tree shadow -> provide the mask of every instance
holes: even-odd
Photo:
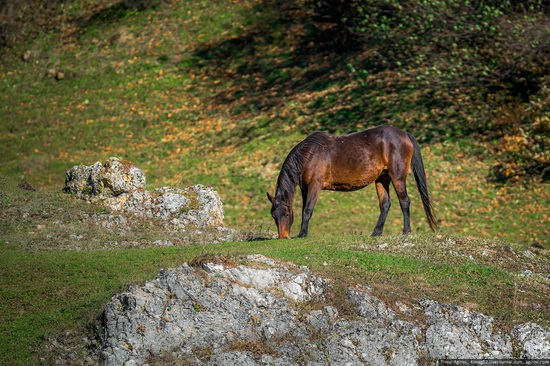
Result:
[[[74,19],[78,29],[75,33],[81,34],[88,28],[92,27],[108,25],[136,13],[157,7],[162,0],[120,0],[94,12],[90,15],[87,14],[78,18]]]
[[[300,104],[295,108],[309,121],[296,127],[305,134],[320,129],[333,133],[353,132],[370,126],[389,124],[414,132],[421,142],[462,137],[470,133],[477,133],[478,126],[466,126],[443,122],[439,116],[434,116],[433,120],[420,122],[419,118],[406,121],[395,116],[415,109],[424,111],[429,115],[429,110],[450,108],[453,102],[436,98],[430,86],[421,91],[415,90],[397,77],[397,63],[388,63],[383,53],[373,52],[374,46],[363,42],[348,30],[329,19],[322,19],[298,1],[265,0],[248,11],[258,18],[238,36],[216,42],[205,43],[193,51],[189,65],[212,80],[221,80],[223,87],[217,89],[210,103],[230,114],[238,116],[254,111],[270,117],[261,121],[261,126],[250,125],[241,132],[242,143],[254,138],[251,134],[261,134],[256,128],[280,128],[282,124],[293,125],[294,121],[278,115],[289,103]],[[360,75],[352,65],[361,65],[362,70],[377,76],[377,84],[363,86]],[[377,103],[378,96],[387,102]],[[398,100],[405,95],[409,101]]]
[[[247,19],[255,18],[241,35],[216,42],[204,43],[193,51],[190,64],[212,80],[222,80],[221,87],[216,88],[211,104],[233,115],[242,115],[251,111],[271,117],[262,121],[262,127],[274,128],[293,124],[292,117],[278,115],[289,103],[300,104],[293,109],[294,115],[306,116],[307,122],[297,127],[305,133],[314,128],[338,133],[349,132],[375,125],[388,124],[410,131],[422,142],[456,140],[465,138],[495,136],[491,122],[495,117],[495,109],[487,106],[509,103],[519,96],[524,102],[537,90],[535,84],[513,84],[510,80],[478,79],[475,67],[466,68],[463,76],[456,76],[444,68],[452,69],[455,65],[445,61],[446,53],[434,46],[426,46],[427,39],[417,45],[401,38],[399,43],[383,42],[380,38],[354,35],[333,16],[321,16],[305,6],[303,1],[264,0],[248,10]],[[419,64],[412,62],[415,52],[425,52],[427,61]],[[430,71],[430,65],[443,65],[443,72],[435,67]],[[484,61],[483,55],[479,55],[479,64]],[[518,79],[535,80],[535,76]]]
[[[212,79],[226,81],[229,86],[217,91],[212,102],[222,108],[231,106],[230,112],[237,115],[251,110],[264,112],[275,111],[300,94],[324,90],[346,77],[340,72],[346,69],[346,60],[356,51],[351,45],[342,43],[341,33],[330,29],[320,30],[311,13],[293,1],[273,1],[265,0],[250,10],[250,14],[256,14],[259,18],[239,36],[217,42],[204,44],[193,52],[191,64]]]

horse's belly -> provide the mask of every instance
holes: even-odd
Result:
[[[347,183],[333,182],[332,184],[328,185],[323,188],[324,190],[341,191],[347,192],[361,189],[365,187],[372,182],[364,184],[360,182],[354,183]]]
[[[339,174],[333,174],[331,178],[326,181],[323,189],[327,190],[342,191],[353,191],[358,190],[367,186],[376,180],[380,176],[384,169],[377,169],[361,173],[353,172],[339,172]],[[348,174],[341,174],[346,173]]]

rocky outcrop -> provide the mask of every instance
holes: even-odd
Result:
[[[122,195],[124,197],[135,191],[145,191],[146,185],[146,178],[144,172],[130,163],[113,157],[108,159],[105,163],[97,162],[90,166],[86,166],[82,165],[73,167],[67,171],[64,191],[74,194],[81,199],[98,201],[118,197]],[[119,198],[117,203],[122,203],[125,201]],[[119,205],[116,208],[120,209],[123,207]]]
[[[106,365],[141,365],[157,361],[196,365],[407,365],[427,364],[438,358],[482,358],[501,359],[519,355],[529,358],[550,358],[550,331],[530,323],[517,326],[509,335],[493,331],[492,318],[463,308],[423,300],[419,307],[427,320],[405,320],[403,314],[396,313],[363,288],[349,289],[340,301],[349,303],[356,316],[341,316],[333,299],[329,282],[311,273],[307,268],[285,265],[255,254],[246,258],[246,266],[216,261],[193,265],[185,264],[176,269],[163,270],[156,279],[112,298],[104,313],[101,356]]]
[[[422,300],[421,304],[428,319],[428,327],[426,331],[426,346],[430,356],[437,359],[444,359],[448,358],[455,359],[494,359],[511,358],[513,353],[512,341],[509,335],[494,333],[493,328],[493,319],[489,316],[456,306],[445,305],[431,300]]]
[[[105,226],[118,226],[130,223],[125,218],[126,213],[143,217],[160,218],[168,230],[181,231],[191,225],[197,228],[223,228],[224,215],[223,206],[217,191],[202,185],[196,185],[183,189],[166,187],[158,188],[152,191],[146,191],[146,177],[143,171],[126,161],[115,158],[110,158],[104,163],[97,162],[90,166],[75,166],[67,171],[64,191],[73,194],[77,197],[91,203],[107,206],[117,214],[93,218],[93,220],[101,223]]]
[[[550,332],[538,325],[533,323],[525,323],[527,324],[522,324],[515,327],[512,332],[512,338],[516,340],[520,346],[520,354],[521,358],[532,359],[550,359]]]

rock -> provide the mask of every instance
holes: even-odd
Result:
[[[286,267],[260,256],[249,256],[248,262],[262,264],[261,268],[243,266],[226,267],[222,264],[206,263],[199,269],[183,264],[179,269],[163,270],[156,279],[127,293],[116,295],[106,307],[102,340],[102,357],[107,365],[132,364],[144,364],[149,356],[159,356],[169,352],[193,355],[197,365],[243,364],[247,365],[268,364],[282,365],[295,364],[338,364],[370,362],[374,365],[417,365],[419,350],[417,339],[420,329],[411,323],[396,319],[394,314],[386,309],[380,311],[382,318],[371,318],[369,313],[356,320],[339,319],[338,312],[332,305],[301,314],[291,303],[324,298],[328,287],[327,282],[303,268],[290,270]],[[361,309],[370,307],[373,302],[379,307],[382,303],[364,293],[350,290],[348,297]],[[243,349],[243,345],[256,345],[250,350]],[[285,290],[291,282],[293,291]],[[265,268],[266,263],[274,263]]]
[[[166,219],[172,216],[179,214],[183,207],[189,207],[190,198],[186,197],[186,191],[180,189],[168,188],[155,189],[152,209],[153,211],[153,215]]]
[[[136,190],[145,190],[146,186],[146,182],[145,173],[127,161],[112,157],[107,160],[104,164],[97,162],[90,166],[75,166],[67,171],[64,191],[70,193],[75,194],[81,198],[85,198],[97,196],[114,197],[124,193],[130,193]]]
[[[426,331],[426,347],[430,356],[439,359],[444,358],[459,359],[472,358],[476,359],[489,358],[494,359],[511,358],[513,349],[510,336],[493,333],[493,318],[461,307],[442,304],[434,301],[425,299],[420,302],[428,319],[429,326]]]
[[[164,187],[153,190],[152,209],[152,215],[166,219],[172,219],[172,224],[176,227],[184,227],[189,224],[193,224],[200,227],[206,226],[211,227],[223,226],[224,214],[222,202],[217,192],[212,189],[199,184],[185,189],[181,189]]]
[[[112,298],[104,313],[100,352],[105,365],[144,365],[168,356],[175,360],[183,360],[192,365],[377,365],[410,366],[433,363],[439,358],[488,359],[510,358],[518,354],[527,359],[550,357],[550,333],[540,326],[530,323],[515,327],[511,335],[494,332],[492,318],[457,306],[446,305],[430,300],[420,301],[428,323],[403,320],[380,300],[374,297],[364,288],[348,289],[346,299],[356,311],[356,316],[349,318],[341,317],[337,309],[327,304],[330,288],[328,282],[310,272],[307,268],[284,265],[262,256],[256,255],[246,257],[246,265],[230,265],[222,263],[204,263],[197,268],[184,264],[176,269],[163,270],[156,279]],[[317,301],[325,306],[320,307],[310,306]],[[298,305],[309,301],[309,306]]]
[[[338,322],[337,325],[342,327],[335,332],[347,342],[347,346],[340,342],[340,347],[334,350],[334,355],[331,360],[336,359],[335,364],[343,364],[351,362],[355,364],[392,365],[417,365],[423,348],[418,341],[421,335],[421,328],[414,323],[398,319],[396,314],[385,306],[382,301],[373,297],[366,292],[349,289],[348,298],[351,304],[355,306],[359,315],[365,319],[364,321],[350,321]],[[345,348],[354,348],[356,357],[352,359]]]
[[[272,291],[266,289],[251,287],[245,283],[239,283],[235,278],[235,268],[226,268],[222,270],[214,265],[215,273],[212,275],[184,264],[180,268],[162,271],[156,279],[126,293],[115,296],[105,309],[102,357],[107,365],[120,365],[130,360],[143,365],[146,355],[161,355],[165,352],[176,350],[181,353],[191,353],[199,349],[210,349],[218,353],[211,361],[213,365],[230,356],[219,353],[234,344],[245,341],[250,342],[263,342],[267,340],[295,336],[298,322],[295,311],[290,308],[286,298],[274,295]],[[275,278],[286,278],[290,275],[282,268],[273,272]],[[280,282],[269,282],[276,288]],[[230,357],[245,357],[242,355],[234,355]]]
[[[129,213],[143,217],[157,217],[162,219],[167,229],[175,231],[183,231],[191,225],[197,228],[214,228],[219,230],[219,236],[223,241],[232,236],[223,226],[224,215],[223,206],[219,196],[215,190],[201,185],[197,185],[183,189],[166,187],[158,188],[152,192],[146,191],[146,177],[143,171],[126,161],[115,158],[110,158],[104,163],[97,162],[90,166],[75,166],[67,171],[64,191],[72,194],[79,198],[91,203],[103,205],[122,215]],[[103,217],[95,217],[94,221],[102,222],[103,226],[109,227],[116,226],[124,229],[123,225],[130,222],[124,218],[116,219],[109,215]]]
[[[550,332],[538,325],[533,323],[526,323],[513,328],[512,335],[521,346],[519,350],[522,358],[533,359],[550,359]]]

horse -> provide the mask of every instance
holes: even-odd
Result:
[[[379,201],[380,215],[371,236],[381,236],[390,206],[389,187],[391,181],[397,195],[403,215],[403,234],[411,234],[410,221],[410,200],[407,193],[406,180],[410,168],[412,168],[427,220],[431,229],[435,231],[437,225],[429,195],[423,161],[418,143],[412,134],[391,126],[379,126],[364,131],[338,136],[319,131],[314,132],[294,147],[284,161],[277,181],[275,197],[268,192],[267,196],[272,205],[271,214],[277,226],[279,239],[290,238],[290,229],[294,220],[292,205],[296,188],[300,186],[303,202],[301,227],[298,237],[307,237],[309,224],[320,190],[327,190],[348,192],[361,189],[374,182]]]

